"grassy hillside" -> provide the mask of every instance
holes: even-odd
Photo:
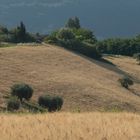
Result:
[[[17,140],[50,140],[119,140],[117,139],[124,140],[139,140],[140,138],[139,127],[140,129],[140,116],[138,115],[123,113],[118,114],[96,113],[82,113],[78,114],[64,113],[53,113],[55,114],[39,115],[0,115],[0,135],[2,140],[16,139]]]
[[[114,63],[116,66],[83,57],[58,47],[47,45],[49,46],[37,46],[33,47],[29,46],[21,46],[6,48],[0,48],[0,105],[3,106],[5,105],[5,99],[2,97],[10,92],[10,87],[14,84],[20,82],[25,82],[29,84],[34,88],[35,92],[32,100],[36,100],[38,96],[45,93],[59,95],[63,97],[65,102],[62,111],[78,111],[76,110],[84,111],[119,111],[123,110],[130,111],[134,111],[140,112],[140,99],[139,95],[140,91],[139,83],[140,75],[139,67],[136,63],[134,59],[127,57],[107,57],[106,59]],[[118,79],[126,72],[130,75],[135,79],[135,86],[131,87],[131,91],[122,88],[118,82]]]

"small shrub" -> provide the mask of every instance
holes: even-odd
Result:
[[[7,110],[11,111],[18,110],[20,107],[20,102],[17,97],[13,96],[15,97],[10,97],[10,98],[7,103]]]
[[[121,84],[121,86],[127,89],[130,88],[128,87],[134,84],[132,80],[130,78],[126,77],[119,79],[119,81]]]
[[[16,96],[20,99],[21,102],[23,99],[23,98],[27,100],[28,100],[32,97],[33,93],[33,91],[32,87],[28,86],[30,85],[24,84],[15,84],[15,85],[11,87],[11,95]]]
[[[62,98],[57,96],[58,97],[53,97],[46,95],[44,96],[40,96],[38,100],[39,105],[48,109],[49,112],[60,110],[63,104],[63,99]]]

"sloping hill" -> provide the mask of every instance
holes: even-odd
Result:
[[[107,59],[113,62],[116,66],[105,63],[92,60],[86,58],[68,51],[62,48],[54,46],[46,45],[48,46],[38,46],[34,47],[28,46],[21,46],[6,48],[0,48],[0,92],[1,106],[5,104],[5,100],[3,99],[3,95],[10,93],[10,87],[15,83],[21,82],[25,82],[29,84],[34,88],[35,92],[32,100],[36,100],[38,96],[45,93],[58,95],[63,96],[65,102],[62,110],[67,111],[72,111],[79,110],[84,111],[107,110],[120,110],[135,111],[140,112],[140,97],[134,93],[140,94],[140,89],[138,81],[136,81],[137,83],[132,87],[133,93],[121,87],[117,80],[126,72],[138,79],[140,78],[140,72],[139,67],[132,58],[124,57],[108,57]]]

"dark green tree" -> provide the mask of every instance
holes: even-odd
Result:
[[[62,108],[63,102],[63,98],[62,98],[58,96],[54,96],[54,97],[46,95],[42,96],[41,95],[38,99],[38,104],[43,107],[47,108],[49,112],[58,111]]]
[[[18,43],[23,43],[27,42],[27,38],[28,34],[27,35],[25,24],[24,26],[23,22],[21,22],[20,25],[10,31],[11,35],[11,42]]]
[[[17,27],[17,35],[19,42],[23,42],[22,43],[26,42],[26,28],[23,22],[22,23],[21,21],[20,26]]]
[[[24,84],[16,84],[11,87],[11,94],[12,96],[16,96],[20,99],[21,103],[23,99],[29,100],[32,96],[33,95],[33,91],[32,87],[28,85],[23,83]]]
[[[140,53],[140,38],[136,37],[137,38],[130,39],[114,38],[108,39],[101,41],[96,44],[97,45],[97,49],[102,53],[112,54],[119,55],[133,56],[136,53]]]
[[[69,18],[66,24],[67,29],[68,28],[73,28],[71,29],[76,28],[77,29],[81,28],[80,21],[78,17],[73,17],[75,18]]]
[[[1,27],[0,31],[1,29],[1,33],[2,31],[4,34],[8,34],[9,31],[8,30],[6,27]]]

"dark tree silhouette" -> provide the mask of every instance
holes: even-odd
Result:
[[[74,28],[78,29],[81,28],[80,23],[80,21],[78,17],[73,17],[75,18],[69,18],[66,24],[66,27],[69,28]]]

